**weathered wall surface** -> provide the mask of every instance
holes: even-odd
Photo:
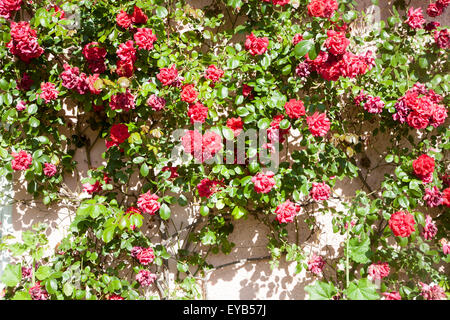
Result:
[[[220,266],[243,259],[254,258],[255,260],[244,263],[232,264],[219,268],[209,273],[207,284],[205,289],[208,299],[306,299],[305,286],[315,281],[314,276],[304,271],[299,274],[295,274],[295,263],[288,263],[282,260],[278,268],[271,270],[267,260],[257,260],[270,254],[266,248],[266,236],[268,231],[264,225],[250,217],[235,224],[235,228],[230,240],[237,245],[228,256],[222,254],[210,256],[208,261],[215,266]],[[55,246],[65,234],[67,227],[75,216],[75,208],[65,204],[49,207],[33,202],[26,192],[26,182],[16,179],[14,183],[15,199],[20,201],[13,205],[11,221],[14,234],[19,238],[21,232],[29,228],[37,222],[44,222],[50,225],[51,230],[48,234],[51,246]],[[312,253],[325,256],[328,263],[338,256],[342,249],[342,237],[333,233],[330,216],[316,208],[315,213],[318,223],[321,227],[321,232],[317,237],[313,237],[306,242],[305,253],[308,257]],[[74,159],[78,164],[78,171],[72,176],[67,176],[65,180],[68,190],[79,193],[81,199],[82,195],[81,179],[87,176],[88,164],[86,160],[86,152],[84,148],[77,149]],[[341,195],[353,195],[354,191],[363,188],[357,180],[338,182],[334,191]],[[96,167],[105,164],[100,155],[106,150],[103,139],[99,139],[92,150],[92,166]],[[174,210],[175,224],[178,226],[189,217],[195,215],[195,210],[178,207]],[[386,1],[380,0],[381,18],[388,18],[392,1]],[[307,239],[310,231],[303,222],[300,215],[300,243]],[[370,183],[378,181],[383,177],[384,169],[372,172],[368,179]],[[367,154],[373,163],[379,162],[379,155],[373,150],[367,150]],[[425,12],[428,2],[413,0],[410,6],[421,7]],[[200,8],[210,3],[210,0],[191,1],[193,7]],[[445,14],[437,19],[441,24],[449,24],[449,9]],[[371,0],[358,0],[359,8],[366,8],[371,4]],[[383,148],[383,139],[377,142],[379,148]],[[92,142],[96,137],[92,131],[89,136]],[[289,141],[294,142],[297,137],[291,136]],[[340,207],[341,203],[335,203],[336,207]],[[327,266],[324,273],[327,275]]]

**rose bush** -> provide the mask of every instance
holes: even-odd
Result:
[[[448,114],[449,84],[448,63],[449,29],[432,20],[447,10],[447,1],[437,1],[424,10],[407,6],[392,7],[393,15],[365,32],[357,31],[363,16],[350,0],[246,0],[217,0],[198,10],[185,1],[66,1],[58,7],[51,1],[24,1],[0,0],[0,120],[0,174],[10,180],[24,180],[28,192],[46,205],[67,201],[77,208],[75,218],[53,254],[45,254],[48,243],[42,225],[22,233],[22,239],[3,238],[0,247],[17,258],[5,268],[0,280],[7,287],[2,295],[6,299],[164,299],[180,297],[180,292],[188,299],[201,298],[204,275],[216,267],[209,263],[208,255],[232,252],[234,245],[229,239],[235,224],[251,216],[269,228],[267,247],[271,267],[276,268],[281,258],[296,263],[296,273],[304,271],[316,278],[306,289],[311,299],[447,299],[450,284],[444,264],[449,262],[450,185],[448,180],[450,139]],[[332,220],[333,231],[344,237],[343,252],[336,259],[309,252],[299,240],[299,222],[305,222],[313,236],[321,231],[315,217],[325,215]],[[81,183],[86,200],[64,186],[64,176],[78,170],[74,155],[82,147],[90,170]],[[194,220],[177,227],[171,212],[175,205],[196,207]],[[91,150],[98,141],[105,144],[104,166],[92,167]],[[288,155],[274,171],[263,160],[266,153],[277,155],[278,148]],[[349,196],[336,192],[340,181],[361,183],[362,187]],[[252,146],[246,133],[253,129],[264,133],[268,140],[260,146]],[[241,140],[247,145],[243,162],[227,145]],[[176,261],[175,289],[170,284],[169,259]],[[189,160],[179,164],[171,155],[177,146]],[[76,107],[76,121],[66,114],[67,105]],[[382,180],[367,179],[384,170]],[[93,141],[86,134],[88,129],[97,134]],[[377,139],[382,139],[384,150],[378,150]],[[150,296],[148,288],[154,288],[159,295]],[[376,150],[376,158],[367,157],[370,150]],[[144,222],[154,233],[143,232]],[[185,128],[181,136],[172,132]]]

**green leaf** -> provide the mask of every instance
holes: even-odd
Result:
[[[357,284],[353,282],[349,286],[346,292],[347,297],[351,300],[375,300],[379,299],[379,295],[376,290],[377,286],[369,281],[367,278],[362,278],[364,279],[359,279]]]
[[[331,300],[333,296],[337,293],[337,291],[335,287],[332,283],[327,283],[319,281],[316,281],[313,285],[309,285],[305,287],[305,291],[308,292],[309,296],[309,300]]]
[[[233,209],[232,214],[232,216],[237,220],[247,215],[248,214],[247,210],[241,207],[237,206]]]
[[[200,213],[202,216],[206,216],[208,215],[210,210],[209,209],[206,205],[202,206],[200,208]]]
[[[360,242],[357,238],[353,238],[349,240],[349,252],[350,258],[354,261],[358,263],[366,263],[370,261],[370,260],[367,255],[370,250],[370,239],[367,237]]]
[[[296,45],[294,49],[294,55],[298,58],[302,58],[310,51],[313,46],[314,43],[310,40],[303,40]]]
[[[63,287],[63,291],[66,296],[71,297],[74,289],[73,285],[67,282],[68,283],[65,283]]]
[[[0,281],[9,287],[14,287],[19,283],[22,278],[21,265],[19,264],[14,265],[10,264],[8,264],[5,269],[1,277]]]
[[[145,177],[149,174],[149,170],[148,165],[144,162],[141,166],[140,170],[140,174],[144,177]]]
[[[157,6],[156,13],[159,18],[164,18],[168,15],[168,11],[165,7],[159,6],[158,8]]]
[[[222,133],[224,137],[228,140],[234,140],[234,132],[229,128],[225,126],[223,127],[222,128]]]
[[[204,245],[213,245],[216,241],[216,236],[214,232],[209,230],[201,237],[201,240]]]
[[[36,272],[35,275],[37,279],[42,281],[43,280],[44,280],[51,276],[52,270],[49,266],[40,266]]]
[[[107,228],[103,231],[102,238],[102,240],[106,243],[108,243],[113,239],[116,227],[117,226],[111,226]]]
[[[164,203],[163,205],[162,203],[160,210],[159,209],[160,217],[164,220],[168,220],[170,218],[171,214],[171,210],[168,205]]]
[[[31,296],[28,292],[20,291],[21,292],[16,292],[14,296],[10,299],[13,300],[31,300]]]

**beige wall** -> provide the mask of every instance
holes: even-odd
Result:
[[[295,275],[295,263],[286,263],[283,258],[278,269],[271,270],[268,261],[257,261],[231,265],[209,273],[206,288],[207,299],[303,299],[307,298],[304,287],[317,279],[310,273],[304,272]],[[15,234],[19,236],[22,231],[30,228],[32,224],[39,222],[47,222],[50,226],[52,231],[48,233],[52,247],[65,235],[66,229],[75,215],[74,208],[69,205],[61,205],[48,207],[31,201],[32,205],[18,203],[13,206],[12,220]],[[231,254],[210,256],[209,262],[215,266],[221,265],[242,259],[263,257],[269,254],[266,248],[266,227],[252,218],[235,222],[235,229],[230,240],[237,244]],[[312,253],[324,255],[329,263],[342,252],[343,237],[332,233],[331,217],[319,210],[314,211],[318,221],[322,227],[318,237],[314,237],[306,242],[305,252],[307,256]],[[88,167],[86,159],[85,149],[77,149],[74,160],[78,162],[78,174],[66,177],[65,182],[68,189],[82,196],[80,179],[85,178]],[[339,182],[334,190],[337,194],[346,195],[352,195],[356,189],[364,188],[356,180]],[[105,164],[100,155],[106,150],[104,140],[100,139],[93,148],[92,155],[92,166],[96,167]],[[26,182],[16,180],[14,184],[15,194],[15,199],[26,200],[32,200],[25,190]],[[175,223],[178,227],[182,220],[186,226],[186,218],[196,214],[178,207],[173,213]],[[382,178],[384,172],[379,171],[372,174],[368,180],[371,184]],[[301,232],[300,239],[302,243],[309,233],[305,224],[300,221]],[[379,1],[383,4],[381,12],[384,19],[390,7],[386,1]],[[380,158],[374,151],[368,150],[368,155],[374,164]],[[428,1],[412,1],[413,7],[419,4],[425,11]],[[199,8],[211,1],[192,1],[192,5]],[[449,9],[438,21],[449,23]],[[359,1],[361,7],[365,7],[371,1]],[[94,138],[94,133],[90,133],[91,142]],[[294,141],[296,136],[291,136],[290,141]],[[377,143],[383,147],[382,140]],[[340,207],[340,203],[335,203],[336,207]]]

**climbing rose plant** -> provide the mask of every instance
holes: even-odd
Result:
[[[209,272],[221,267],[210,264],[210,255],[231,253],[235,244],[228,239],[235,226],[250,216],[268,228],[267,257],[272,268],[277,268],[281,258],[296,264],[296,274],[303,272],[315,280],[306,289],[310,299],[448,299],[450,179],[448,101],[449,80],[448,55],[450,43],[448,28],[432,20],[446,11],[449,1],[431,2],[425,11],[397,0],[391,16],[375,25],[355,9],[357,2],[348,0],[215,0],[199,10],[187,1],[40,1],[0,0],[0,151],[1,175],[12,181],[21,183],[35,200],[46,205],[66,205],[77,212],[63,238],[54,251],[48,249],[47,226],[41,224],[23,232],[20,240],[6,234],[0,246],[14,258],[2,273],[3,299],[196,299],[205,297],[202,286]],[[310,238],[321,233],[320,215],[331,219],[333,232],[342,236],[342,250],[333,257],[320,250],[305,250]],[[73,191],[65,184],[65,177],[79,173],[75,154],[83,152],[90,170]],[[246,133],[253,129],[266,134],[267,142],[260,146],[252,146]],[[102,146],[104,165],[94,168],[90,157],[94,146]],[[240,141],[247,146],[243,162],[226,145]],[[281,158],[275,169],[260,161],[263,151]],[[337,188],[350,182],[362,185],[357,191],[342,195]],[[189,161],[177,162],[172,153],[178,146]],[[182,209],[182,223],[171,214],[175,206]],[[309,235],[300,234],[299,224],[305,225]],[[169,269],[169,261],[175,262],[177,270]],[[188,208],[193,208],[193,216],[188,217]]]

